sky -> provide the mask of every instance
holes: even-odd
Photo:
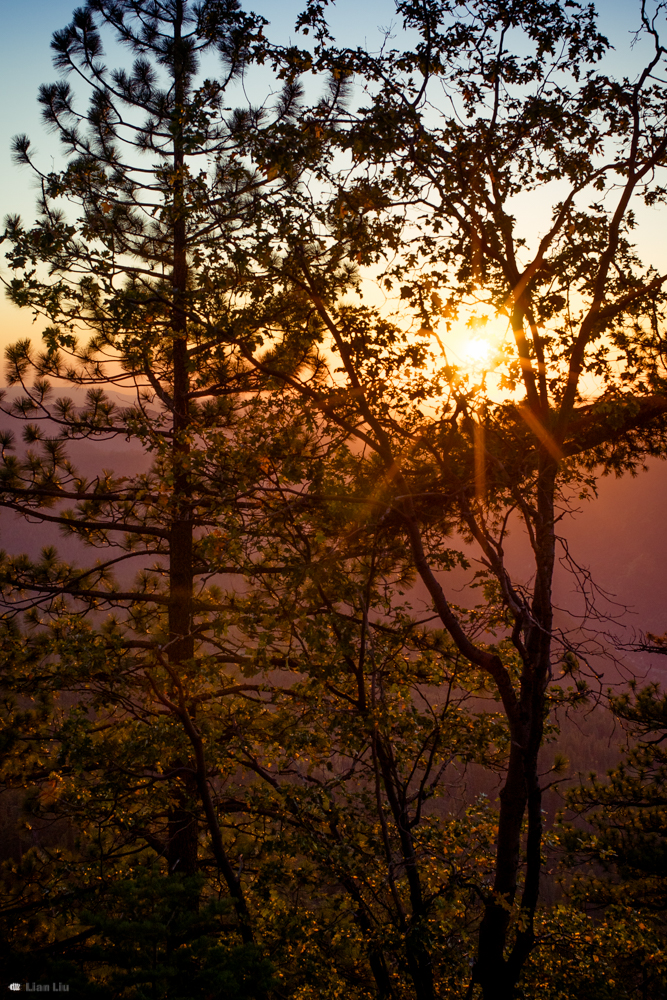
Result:
[[[50,41],[53,32],[69,23],[75,0],[0,0],[0,92],[3,96],[0,118],[0,219],[8,213],[18,213],[29,220],[34,212],[35,186],[29,170],[18,167],[12,162],[10,148],[11,138],[20,133],[28,134],[43,166],[48,169],[60,162],[57,139],[44,131],[36,98],[39,85],[57,79],[51,63]],[[367,44],[372,47],[380,39],[380,29],[391,25],[400,27],[391,0],[338,0],[331,6],[331,19],[335,35],[343,44]],[[624,0],[599,0],[602,28],[616,47],[616,67],[625,70],[640,57],[640,53],[629,51],[630,32],[636,25],[638,4]],[[294,24],[303,0],[251,0],[248,5],[271,21],[271,35],[284,40],[294,36]],[[30,315],[12,306],[0,293],[0,348],[20,336],[35,332]],[[662,255],[667,260],[662,244],[663,223],[653,213],[643,212],[639,240],[643,251],[653,259]],[[528,200],[517,208],[529,224],[545,214],[536,211],[534,203]],[[0,255],[0,274],[6,272]]]
[[[644,613],[636,619],[636,626],[657,631],[667,631],[667,616],[664,599],[664,567],[667,555],[663,497],[667,488],[667,468],[659,466],[648,477],[616,484],[608,479],[601,486],[601,503],[583,514],[576,529],[584,562],[596,562],[607,587],[628,603],[643,602]],[[0,92],[3,96],[0,118],[0,217],[17,212],[29,220],[34,210],[35,187],[27,171],[11,163],[10,140],[17,133],[29,133],[47,169],[58,161],[57,142],[43,131],[36,98],[39,85],[57,78],[51,64],[50,41],[52,32],[68,24],[75,3],[71,0],[0,0]],[[333,9],[333,25],[339,39],[346,44],[373,44],[379,37],[378,27],[392,24],[392,0],[338,0]],[[611,69],[630,73],[642,54],[629,48],[632,28],[636,27],[638,3],[627,0],[599,0],[602,28],[616,47]],[[667,213],[640,212],[638,239],[644,258],[667,267],[667,249],[664,244]],[[288,39],[303,0],[259,0],[253,6],[273,23],[273,34]],[[0,347],[35,330],[30,317],[0,296]],[[530,199],[518,209],[528,218],[540,216]]]
[[[37,96],[39,85],[56,81],[57,75],[52,66],[50,44],[53,32],[68,25],[77,0],[0,0],[0,92],[3,96],[0,114],[0,219],[11,213],[30,219],[34,214],[35,184],[29,170],[16,166],[11,158],[11,139],[18,134],[27,134],[38,153],[40,164],[48,169],[60,162],[58,141],[46,132],[41,122]],[[356,0],[339,0],[334,9],[332,19],[338,37],[347,44],[371,44],[379,37],[378,26],[391,25],[393,5],[385,0],[360,3]],[[246,6],[265,16],[272,24],[272,38],[294,39],[294,24],[303,5],[301,0],[250,0]],[[0,350],[16,339],[34,332],[31,316],[8,302],[0,290]],[[0,248],[0,273],[6,276],[3,253]]]
[[[0,93],[4,94],[0,116],[0,221],[7,213],[20,214],[27,222],[34,216],[36,193],[35,180],[29,169],[13,164],[10,150],[12,137],[20,133],[27,133],[42,168],[48,170],[63,163],[57,139],[46,132],[41,122],[37,94],[40,84],[54,81],[58,77],[52,66],[50,44],[52,33],[70,22],[75,0],[0,0]],[[331,30],[342,44],[378,47],[384,29],[391,26],[397,36],[400,32],[400,20],[396,17],[393,0],[334,0],[330,7]],[[600,26],[615,48],[609,59],[611,71],[632,74],[633,67],[643,64],[641,46],[631,47],[632,32],[638,25],[639,0],[599,0]],[[667,250],[664,245],[665,211],[638,206],[637,242],[643,259],[667,269]],[[294,23],[306,0],[246,0],[246,4],[270,20],[269,34],[274,39],[285,42],[295,38]],[[550,217],[550,197],[558,192],[551,191],[544,196],[530,192],[517,198],[514,206],[521,232],[533,247],[546,228]],[[7,301],[0,288],[0,352],[9,343],[28,335],[38,338],[45,321],[34,323],[28,310],[20,310]],[[461,344],[449,344],[453,360],[470,364],[476,349],[462,323]],[[127,53],[111,52],[107,61],[111,64],[127,59]],[[501,320],[494,320],[497,340],[502,340],[506,324]],[[3,252],[0,247],[0,276],[7,276]],[[255,100],[263,100],[266,95],[258,90]],[[260,78],[272,82],[268,71]]]

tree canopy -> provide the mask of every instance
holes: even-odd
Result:
[[[609,74],[604,24],[591,6],[554,2],[396,3],[402,30],[377,52],[338,46],[326,21],[327,3],[310,2],[298,19],[299,44],[276,45],[265,20],[230,2],[90,0],[52,40],[59,82],[40,89],[44,121],[63,141],[64,168],[42,173],[25,136],[14,141],[17,159],[40,178],[37,221],[6,220],[8,295],[47,321],[41,349],[29,340],[8,347],[0,499],[7,516],[54,533],[40,554],[2,556],[3,780],[30,837],[4,866],[3,958],[13,977],[59,976],[102,997],[476,998],[663,995],[665,972],[637,979],[649,946],[662,947],[660,918],[641,924],[645,884],[625,909],[614,901],[639,864],[618,854],[621,834],[573,831],[560,838],[566,855],[613,867],[594,920],[580,880],[554,905],[552,833],[544,834],[544,792],[567,768],[548,748],[561,716],[590,700],[596,669],[578,632],[563,629],[552,600],[563,518],[604,473],[627,474],[664,450],[666,401],[663,317],[665,275],[633,245],[634,205],[662,206],[667,142],[660,4],[636,11],[644,64],[633,78]],[[609,779],[570,793],[572,809],[617,808],[624,830],[656,781],[641,747]],[[508,552],[508,532],[524,531],[531,555],[530,579],[516,572]],[[613,711],[639,725],[659,695],[652,688],[633,703],[616,697]],[[263,104],[248,102],[245,85],[260,70],[273,80]],[[110,441],[121,442],[139,471],[104,464]],[[104,62],[107,38],[125,46],[131,62],[115,71]],[[618,936],[633,942],[625,966],[613,953]],[[476,337],[477,359],[462,357],[464,330]],[[56,529],[70,541],[67,559],[55,541]],[[541,218],[522,218],[521,199]]]

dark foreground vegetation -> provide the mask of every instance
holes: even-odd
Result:
[[[5,801],[0,960],[7,982],[68,983],[72,994],[103,998],[266,1000],[663,998],[667,995],[665,826],[667,703],[655,685],[605,692],[589,631],[563,629],[551,599],[556,565],[564,554],[587,596],[592,591],[560,535],[604,474],[628,475],[667,446],[664,312],[666,276],[632,246],[636,207],[663,205],[667,141],[663,4],[637,5],[635,48],[613,60],[593,8],[554,0],[402,0],[377,16],[396,25],[377,52],[339,46],[327,25],[327,2],[308,2],[292,45],[274,44],[267,23],[230,0],[90,0],[52,41],[60,81],[39,90],[46,125],[63,140],[63,167],[43,174],[26,137],[15,139],[16,156],[39,180],[37,221],[4,224],[5,274],[11,300],[43,318],[43,342],[19,342],[7,350],[0,502],[30,554],[1,556],[2,774]],[[612,773],[593,779],[552,749],[561,725],[595,737],[611,714],[617,719]],[[509,531],[528,540],[531,572],[514,573],[507,540]],[[124,70],[109,66],[102,46],[111,41],[128,52]],[[553,790],[564,780],[560,819],[553,820]],[[664,639],[648,636],[639,645],[664,653]],[[465,337],[477,343],[477,360],[465,360]],[[129,457],[108,469],[108,448]],[[37,552],[32,532],[52,543]]]

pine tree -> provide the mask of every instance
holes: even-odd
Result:
[[[24,340],[7,351],[9,392],[3,406],[13,428],[21,421],[23,443],[16,447],[13,429],[3,436],[0,505],[28,523],[36,521],[75,540],[77,558],[67,562],[51,544],[36,558],[2,555],[3,689],[6,693],[4,781],[28,790],[39,844],[10,871],[6,917],[11,949],[30,950],[31,969],[51,969],[53,956],[105,965],[99,942],[111,923],[133,918],[117,904],[133,897],[132,881],[156,879],[165,900],[178,891],[191,912],[190,926],[140,944],[139,966],[154,947],[153,970],[140,972],[156,987],[170,980],[156,971],[160,948],[169,967],[183,958],[199,918],[204,935],[211,891],[230,899],[235,917],[227,922],[228,947],[252,950],[255,937],[238,866],[228,854],[209,779],[226,773],[225,733],[263,710],[261,685],[240,678],[233,584],[219,589],[220,574],[252,578],[258,535],[247,530],[253,483],[265,476],[268,452],[287,437],[288,411],[263,400],[267,380],[254,376],[243,356],[262,347],[262,332],[277,316],[286,332],[279,346],[265,342],[264,351],[286,371],[310,363],[316,327],[303,321],[304,303],[293,295],[265,310],[266,284],[256,262],[273,244],[261,210],[266,198],[280,198],[295,181],[260,174],[247,155],[248,136],[262,132],[265,138],[295,115],[295,88],[286,87],[273,114],[251,108],[231,113],[224,105],[250,61],[264,59],[263,19],[243,14],[235,1],[197,4],[90,1],[54,39],[55,64],[65,78],[39,91],[45,123],[60,136],[67,161],[64,170],[40,174],[26,137],[15,140],[16,158],[36,172],[41,184],[40,216],[32,227],[13,217],[6,222],[11,299],[47,318],[43,350]],[[139,475],[105,469],[104,446],[108,441],[134,442],[146,457]],[[106,33],[126,47],[134,58],[130,69],[109,70],[102,58]],[[204,714],[210,704],[221,718],[214,763],[207,758]],[[77,849],[44,839],[44,822],[62,816]],[[80,470],[77,442],[98,442],[98,468],[91,475]],[[199,67],[211,55],[220,57],[220,79],[202,79]],[[211,488],[207,460],[214,451],[225,482]],[[259,996],[269,980],[258,962],[250,990]],[[79,111],[79,87],[88,87],[89,106]],[[182,884],[182,891],[160,882],[165,871]],[[53,384],[72,386],[72,395],[58,396]],[[202,895],[201,869],[214,871]],[[203,832],[211,848],[201,856]]]

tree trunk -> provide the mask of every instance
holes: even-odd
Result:
[[[511,745],[506,781],[501,792],[495,875],[492,898],[487,903],[480,930],[478,956],[472,980],[481,986],[484,1000],[513,1000],[522,970],[534,944],[534,916],[538,901],[541,870],[542,821],[541,808],[542,795],[539,783],[538,760],[543,734],[547,687],[551,674],[552,586],[555,557],[555,485],[557,464],[550,456],[542,453],[538,478],[537,515],[534,527],[534,552],[536,576],[530,620],[522,625],[524,644],[520,699],[520,721],[518,725],[510,723]],[[515,902],[520,861],[523,822],[527,811],[528,820],[524,886],[521,902],[523,920],[511,950],[507,956],[510,909]]]
[[[193,564],[193,534],[191,514],[191,487],[188,462],[190,448],[188,440],[189,418],[188,390],[189,386],[187,343],[187,317],[185,307],[188,272],[184,190],[184,156],[182,136],[176,127],[174,137],[173,168],[174,172],[172,237],[173,243],[172,292],[173,296],[171,322],[173,341],[172,355],[173,373],[172,396],[173,402],[172,441],[173,486],[169,565],[170,601],[168,612],[169,640],[168,652],[170,663],[179,668],[195,654],[192,633]],[[182,769],[182,776],[177,780],[175,805],[169,818],[169,872],[192,876],[197,870],[198,820],[191,804],[197,797],[196,769],[193,762],[177,761],[172,764]],[[183,58],[181,36],[184,4],[179,0],[175,5],[174,28],[174,122],[180,123],[184,109],[187,71]]]

